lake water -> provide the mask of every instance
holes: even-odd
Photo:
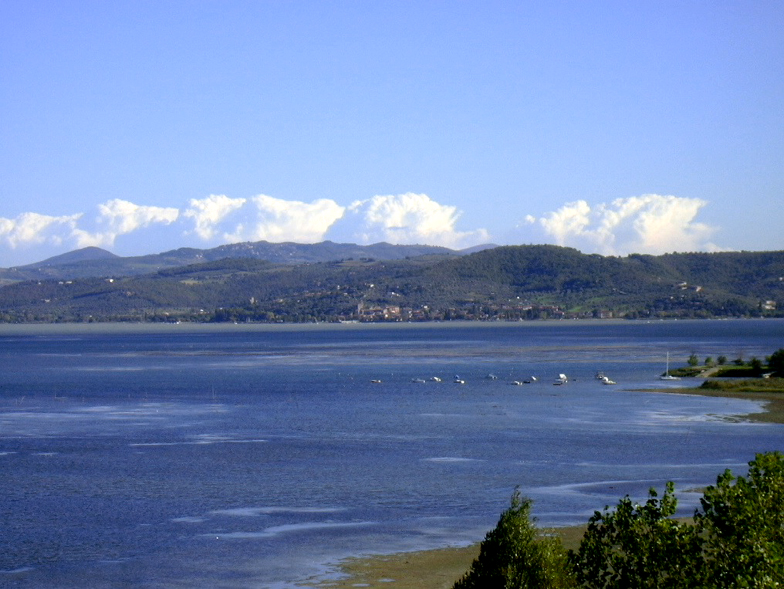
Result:
[[[644,500],[648,488],[673,480],[684,513],[692,512],[701,494],[693,490],[713,482],[726,467],[741,475],[756,452],[784,449],[784,427],[727,418],[760,410],[755,402],[644,392],[640,389],[688,384],[659,382],[668,351],[673,366],[682,366],[693,351],[700,357],[763,357],[784,346],[784,320],[741,321],[301,326],[1,326],[0,335],[0,587],[296,587],[334,573],[334,564],[346,556],[469,544],[481,540],[507,506],[515,486],[532,499],[540,525],[584,523],[596,509],[615,504],[625,493]],[[593,376],[600,370],[619,384],[604,387]],[[568,385],[552,386],[559,372],[570,376]],[[533,376],[539,380],[520,387],[508,383]]]

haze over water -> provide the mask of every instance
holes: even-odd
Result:
[[[0,326],[0,509],[0,586],[35,587],[295,587],[349,555],[422,549],[477,542],[492,528],[516,486],[535,500],[534,511],[541,525],[584,523],[592,513],[628,494],[643,499],[649,488],[673,479],[684,514],[692,513],[702,488],[728,467],[740,475],[757,452],[784,449],[784,427],[727,417],[759,411],[759,404],[746,401],[644,392],[640,389],[659,387],[667,351],[675,367],[689,356],[763,357],[784,346],[784,320],[745,321],[303,326]],[[605,387],[592,377],[602,370],[619,384]],[[560,372],[571,377],[567,386],[551,385]],[[508,383],[533,376],[539,380],[520,387]]]

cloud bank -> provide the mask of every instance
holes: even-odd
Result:
[[[440,203],[425,194],[406,193],[395,195],[379,195],[344,206],[330,199],[317,199],[311,202],[281,199],[262,194],[246,198],[212,195],[199,199],[190,199],[183,209],[136,204],[119,198],[97,205],[97,215],[89,216],[82,212],[61,216],[27,212],[12,219],[0,217],[0,254],[20,254],[25,250],[47,250],[49,256],[82,247],[91,246],[129,250],[132,243],[138,243],[128,255],[152,253],[147,238],[152,230],[165,234],[167,247],[213,247],[220,244],[253,241],[315,243],[326,240],[371,244],[383,241],[396,244],[428,244],[460,249],[493,241],[486,229],[461,230],[457,227],[462,213],[457,207]],[[550,243],[574,247],[584,252],[618,256],[633,253],[657,254],[674,251],[716,251],[721,249],[710,240],[716,230],[696,219],[708,202],[699,199],[647,194],[592,205],[582,199],[538,216],[527,214],[505,243]]]
[[[349,208],[350,214],[356,217],[358,227],[354,234],[356,243],[366,244],[384,241],[396,244],[420,244],[437,245],[455,249],[460,249],[485,242],[490,238],[486,230],[480,229],[469,232],[456,231],[455,226],[460,215],[456,207],[437,203],[425,194],[406,193],[402,195],[375,196],[369,200],[355,201]]]
[[[77,223],[81,217],[81,213],[67,216],[51,216],[30,212],[26,212],[13,219],[0,218],[0,238],[10,249],[47,243],[56,246],[60,246],[65,242],[68,236],[75,232]]]
[[[219,225],[228,217],[243,207],[247,201],[243,198],[232,199],[225,195],[212,195],[203,199],[190,199],[189,208],[184,213],[184,217],[193,219],[195,225],[193,231],[197,235],[203,240],[208,241],[216,237]]]
[[[538,218],[528,215],[525,219],[523,226],[539,226],[545,239],[561,245],[574,247],[588,253],[597,253],[605,255],[624,255],[630,253],[660,254],[669,252],[708,251],[718,251],[722,249],[710,240],[716,229],[696,220],[697,215],[707,202],[700,199],[649,194],[617,199],[608,204],[603,203],[593,207],[583,200],[569,203]]]
[[[129,234],[154,224],[170,224],[175,222],[179,215],[179,209],[137,205],[126,200],[114,199],[98,206],[99,212],[96,223],[99,229],[93,232],[79,228],[74,227],[71,232],[71,237],[75,240],[77,247],[95,246],[100,247],[112,247],[119,236]]]

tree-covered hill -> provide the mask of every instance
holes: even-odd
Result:
[[[643,317],[783,316],[784,302],[784,252],[687,253],[650,256],[607,257],[583,254],[574,249],[555,246],[505,246],[466,255],[422,255],[400,259],[377,260],[366,257],[315,263],[284,264],[252,258],[232,257],[202,263],[167,267],[144,275],[109,278],[86,277],[69,280],[40,280],[19,282],[0,288],[0,319],[6,321],[164,320],[237,321],[281,321],[503,319],[529,319],[545,317]]]
[[[261,241],[223,245],[210,249],[181,248],[157,254],[129,257],[120,257],[98,247],[88,247],[32,264],[0,270],[0,285],[27,280],[71,280],[79,278],[136,276],[155,272],[159,270],[232,258],[243,258],[265,260],[273,263],[291,265],[357,259],[395,260],[428,255],[456,256],[464,253],[437,246],[419,245],[395,245],[383,242],[369,245],[346,244],[327,241],[315,244],[277,243]]]

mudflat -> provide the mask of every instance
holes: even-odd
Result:
[[[341,564],[340,569],[347,577],[342,579],[322,582],[316,587],[338,589],[354,589],[358,587],[394,589],[449,589],[470,567],[473,560],[479,554],[479,544],[466,547],[452,548],[350,559]]]
[[[325,581],[315,586],[321,589],[355,589],[359,587],[394,589],[450,589],[457,580],[470,569],[472,561],[479,555],[479,543],[467,547],[451,548],[350,559],[343,562],[339,568],[346,577],[338,580]],[[587,525],[550,529],[543,529],[542,533],[558,535],[566,548],[576,549],[585,532]]]
[[[784,390],[744,390],[740,391],[707,389],[695,387],[694,388],[672,389],[662,389],[655,391],[676,394],[688,394],[715,397],[733,398],[765,402],[762,412],[739,416],[739,418],[762,422],[784,424]],[[780,383],[784,383],[784,379],[774,379]]]

